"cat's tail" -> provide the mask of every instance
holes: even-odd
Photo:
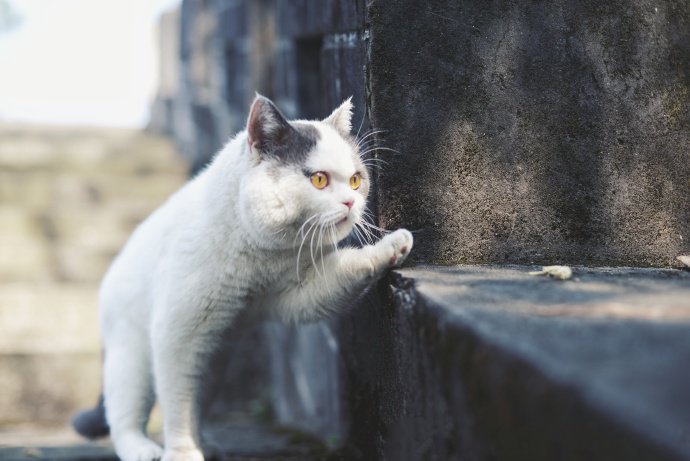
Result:
[[[75,430],[81,435],[89,439],[94,439],[106,436],[109,434],[109,427],[106,420],[105,414],[104,399],[102,393],[95,407],[91,409],[81,411],[74,415],[71,422]]]

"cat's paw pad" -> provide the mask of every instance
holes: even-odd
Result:
[[[162,461],[204,461],[204,455],[200,450],[196,449],[169,449],[165,451]]]
[[[377,245],[383,253],[385,268],[400,266],[408,256],[413,246],[413,236],[407,229],[399,229],[384,237]]]

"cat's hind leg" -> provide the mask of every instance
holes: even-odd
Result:
[[[110,432],[118,457],[123,461],[152,461],[161,459],[163,452],[162,448],[146,436],[145,428],[153,405],[155,401],[153,381],[148,344],[143,341],[131,341],[106,348],[104,364],[104,394],[107,420],[110,427]]]

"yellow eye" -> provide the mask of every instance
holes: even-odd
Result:
[[[350,185],[353,190],[357,190],[360,187],[361,183],[361,177],[360,173],[355,173],[350,179]]]
[[[328,184],[328,177],[325,173],[321,172],[316,172],[311,175],[310,179],[313,186],[317,188],[317,189],[321,189],[325,188]]]

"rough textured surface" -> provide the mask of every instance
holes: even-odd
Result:
[[[561,460],[653,460],[690,459],[690,374],[686,365],[690,359],[690,273],[668,270],[575,268],[574,280],[564,282],[526,275],[533,267],[466,266],[451,268],[426,267],[404,270],[396,277],[392,296],[383,283],[377,294],[342,322],[351,324],[340,335],[352,406],[351,459],[440,460],[460,459]]]
[[[690,73],[690,4],[683,0],[660,2],[633,0],[535,3],[523,0],[422,2],[418,0],[376,1],[371,2],[371,106],[373,126],[387,130],[386,144],[403,154],[386,156],[390,164],[382,178],[380,220],[385,227],[409,226],[418,231],[414,260],[429,263],[502,262],[656,266],[680,266],[674,256],[690,248]]]
[[[328,455],[322,444],[301,434],[269,427],[247,420],[229,417],[223,424],[212,425],[205,434],[209,449],[205,451],[206,459],[210,461],[310,461],[325,460]],[[118,459],[109,440],[77,444],[60,442],[36,444],[29,438],[23,443],[13,443],[6,445],[0,442],[0,461],[19,461],[48,460],[73,461],[79,460],[88,461],[117,461]]]

